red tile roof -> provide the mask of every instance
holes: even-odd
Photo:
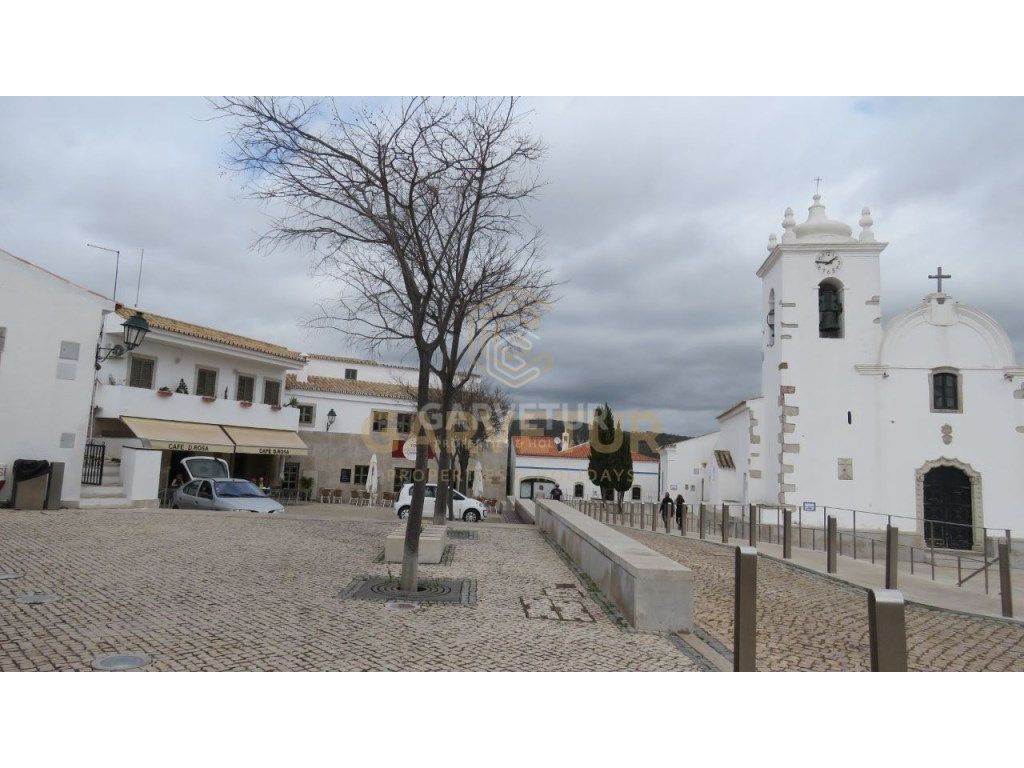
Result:
[[[590,443],[582,443],[560,451],[555,443],[555,437],[535,436],[513,436],[513,443],[517,456],[550,457],[576,459],[590,459]],[[655,462],[659,460],[634,451],[632,457],[634,462]]]

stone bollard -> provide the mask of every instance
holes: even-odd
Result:
[[[792,559],[792,510],[788,507],[783,510],[783,559]]]
[[[757,550],[751,547],[737,546],[735,550],[734,638],[733,651],[735,672],[756,672],[756,616],[757,572]]]
[[[729,532],[730,518],[728,505],[723,503],[722,508],[721,521],[722,525],[721,530],[721,539],[723,543],[728,543],[729,539]]]
[[[1013,606],[1010,561],[1010,548],[1008,543],[1004,541],[998,542],[1000,588],[1002,615],[1005,617],[1013,617]]]
[[[758,540],[758,528],[759,508],[751,503],[748,507],[748,543],[750,547],[756,547]]]
[[[877,590],[871,589],[868,598],[871,672],[907,672],[907,652],[904,598],[898,590]]]
[[[645,529],[645,506],[646,506],[644,502],[640,502],[639,507],[639,515],[640,529],[643,530]]]
[[[706,510],[705,505],[702,501],[699,505],[698,521],[699,535],[700,540],[706,538],[705,528],[706,516]]]
[[[630,502],[629,507],[629,525],[631,528],[634,527],[634,516],[635,502]]]
[[[894,590],[898,588],[898,553],[899,529],[887,524],[886,531],[885,587],[888,590]]]
[[[833,516],[827,516],[826,548],[827,572],[832,574],[837,572],[837,519]]]

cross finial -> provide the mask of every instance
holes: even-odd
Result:
[[[816,186],[815,194],[818,195],[820,194],[820,183],[824,180],[819,176],[814,179]]]
[[[933,279],[937,281],[937,292],[942,294],[942,279],[950,279],[951,275],[947,274],[943,274],[943,269],[941,266],[937,268],[937,274],[929,276],[929,279]]]

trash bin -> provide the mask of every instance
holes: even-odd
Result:
[[[51,462],[50,468],[47,491],[45,502],[45,508],[49,510],[61,508],[62,500],[62,490],[65,466],[64,462]]]
[[[13,464],[13,471],[12,506],[17,509],[38,510],[44,509],[49,485],[50,463],[46,460],[17,459]]]

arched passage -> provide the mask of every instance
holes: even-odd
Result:
[[[555,485],[555,481],[549,478],[543,477],[528,477],[520,480],[518,493],[520,498],[529,499],[547,495]]]

